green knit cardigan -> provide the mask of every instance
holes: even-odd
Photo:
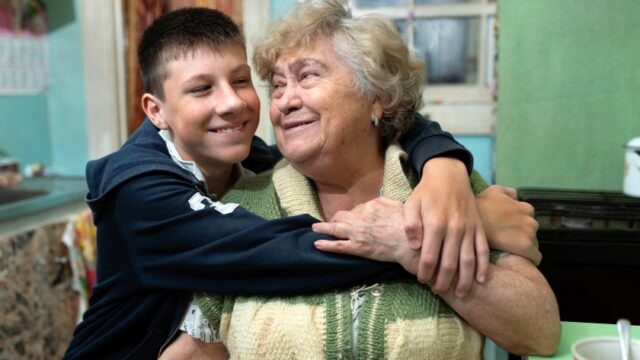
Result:
[[[367,284],[351,289],[341,289],[317,294],[279,297],[206,295],[198,296],[199,306],[229,350],[232,359],[480,359],[484,338],[468,325],[439,297],[432,292],[429,287],[412,280],[376,284]],[[238,203],[264,218],[273,219],[296,214],[308,213],[320,219],[322,215],[312,183],[284,160],[274,170],[242,181],[222,201]],[[404,201],[417,181],[408,164],[405,153],[397,146],[390,146],[386,153],[383,186],[385,196]],[[475,171],[470,179],[475,193],[482,191],[487,185]],[[353,321],[353,307],[359,307],[356,326]],[[354,300],[360,295],[361,306]]]

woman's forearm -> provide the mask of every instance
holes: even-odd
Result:
[[[440,295],[451,307],[475,329],[493,341],[502,348],[514,354],[534,354],[547,355],[554,352],[559,342],[560,334],[560,321],[557,303],[554,295],[546,280],[530,261],[515,255],[507,255],[500,258],[495,265],[490,265],[487,280],[484,284],[476,284],[466,298],[457,298],[451,290]]]

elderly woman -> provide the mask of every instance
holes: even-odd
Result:
[[[320,219],[340,218],[343,210],[351,210],[382,195],[393,200],[378,200],[392,207],[405,200],[416,182],[416,178],[396,140],[409,126],[422,98],[423,63],[409,53],[400,36],[389,22],[375,18],[352,19],[341,0],[327,0],[301,3],[292,14],[273,25],[266,40],[259,43],[254,60],[259,74],[270,83],[272,91],[270,114],[278,146],[284,157],[274,170],[243,181],[225,197],[225,201],[239,203],[266,219],[308,213]],[[485,282],[474,286],[466,298],[455,297],[452,289],[436,294],[430,287],[410,278],[403,281],[362,285],[357,288],[310,295],[279,297],[209,295],[200,298],[200,308],[214,326],[233,359],[292,359],[299,358],[476,359],[481,357],[483,336],[487,336],[509,352],[547,354],[553,353],[559,339],[559,314],[553,293],[543,277],[529,260],[510,254],[498,256],[494,251]],[[406,238],[400,228],[395,256],[407,270],[415,272],[416,251],[402,245]],[[475,174],[471,183],[476,193],[487,188],[482,180]],[[381,219],[381,224],[393,228],[396,219]],[[325,249],[349,252],[320,243]]]

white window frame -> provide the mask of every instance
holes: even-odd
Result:
[[[269,108],[271,100],[269,97],[269,84],[260,80],[258,75],[254,68],[252,63],[254,43],[257,37],[263,34],[270,21],[270,1],[262,0],[243,0],[243,9],[242,13],[243,19],[243,31],[245,35],[248,61],[252,69],[252,79],[261,104],[260,119],[259,125],[255,134],[269,144],[274,144],[273,132],[269,114]]]
[[[393,7],[358,8],[354,0],[350,0],[353,16],[380,15],[393,20],[406,19],[411,8],[416,19],[432,18],[479,17],[480,21],[478,60],[478,75],[476,84],[434,85],[426,85],[423,97],[425,105],[420,111],[429,115],[447,130],[455,134],[468,135],[490,135],[494,133],[495,115],[495,104],[493,90],[494,84],[493,65],[493,59],[489,57],[488,52],[494,44],[489,32],[497,13],[497,2],[488,0],[480,0],[475,3],[465,3],[422,5],[416,5],[414,0],[407,0],[407,6]],[[407,23],[408,43],[413,44],[412,23]]]

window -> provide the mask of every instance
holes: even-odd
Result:
[[[493,99],[495,54],[494,26],[497,6],[495,0],[351,0],[350,4],[355,16],[374,14],[383,16],[392,20],[411,48],[426,61],[427,83],[424,94],[425,106],[421,111],[428,114],[448,130],[458,134],[491,134],[494,121],[494,110],[495,104]]]

